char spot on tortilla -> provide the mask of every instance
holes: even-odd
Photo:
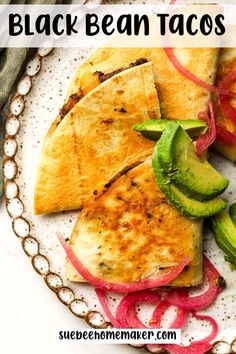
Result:
[[[60,113],[60,120],[58,122],[58,126],[60,123],[66,115],[83,97],[84,96],[82,91],[81,90],[77,93],[72,94],[68,99],[66,103],[65,103],[61,109],[59,115]]]
[[[128,64],[130,65],[126,67],[122,67],[111,72],[107,73],[106,74],[101,71],[96,71],[95,70],[94,75],[97,76],[100,82],[101,83],[118,74],[130,68],[141,65],[148,62],[149,61],[145,58],[139,58],[135,62]]]
[[[123,175],[127,174],[130,170],[141,164],[143,161],[144,160],[139,160],[141,161],[138,161],[128,166],[127,166],[113,177],[109,182],[104,185],[104,188],[108,188],[119,178]]]
[[[60,124],[63,119],[83,97],[84,95],[80,87],[79,92],[78,92],[71,95],[61,109],[59,113],[59,118],[57,122],[57,126]],[[126,70],[133,67],[141,65],[148,62],[149,61],[145,58],[140,58],[135,61],[135,62],[131,63],[126,67],[122,67],[109,73],[105,74],[103,72],[99,71],[94,72],[94,75],[96,75],[101,83],[112,77],[117,74]],[[125,109],[121,109],[120,111],[124,113],[126,113]]]
[[[102,120],[102,123],[109,124],[111,124],[115,121],[111,118],[107,118],[109,119]]]

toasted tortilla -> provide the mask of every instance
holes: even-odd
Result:
[[[167,57],[162,48],[100,48],[85,61],[79,68],[69,88],[65,105],[53,123],[48,133],[48,138],[54,132],[63,117],[71,108],[75,102],[85,95],[101,83],[100,78],[108,77],[120,70],[124,70],[137,61],[147,60],[153,62],[155,81],[158,91],[161,108],[161,112],[162,118],[169,119],[197,119],[199,111],[207,109],[207,102],[210,97],[210,92],[202,88],[188,79],[177,71]],[[219,48],[177,48],[173,50],[177,57],[184,66],[202,80],[210,84],[214,83],[219,52]],[[74,95],[78,95],[77,99],[73,99]]]
[[[125,67],[139,58],[147,59],[153,63],[156,84],[158,89],[158,93],[161,106],[161,112],[162,118],[169,119],[197,119],[199,111],[206,109],[207,100],[209,99],[210,93],[186,78],[175,69],[162,48],[108,48],[97,50],[78,70],[69,90],[68,95],[77,92],[78,86],[84,91],[90,90],[95,84],[99,82],[94,72],[101,72],[106,74],[120,68]],[[214,48],[177,48],[173,50],[177,57],[185,67],[207,83],[213,83],[215,79],[219,50]]]
[[[220,87],[220,85],[224,79],[231,71],[236,70],[236,48],[222,48],[220,52],[219,63],[217,71],[216,80],[216,85]],[[214,148],[219,152],[230,160],[234,162],[236,161],[236,144],[229,143],[229,144],[222,143],[219,139],[214,144]],[[218,123],[223,126],[232,133],[236,135],[236,127],[222,112],[218,104],[216,106],[217,115],[216,117]],[[233,98],[231,102],[236,109],[236,99]],[[231,90],[236,91],[236,84],[231,86]]]
[[[127,283],[137,281],[143,278],[150,278],[177,265],[184,256],[190,257],[189,266],[170,284],[174,286],[193,286],[202,283],[202,221],[191,220],[181,215],[167,200],[164,194],[160,191],[155,182],[150,158],[140,160],[138,165],[128,168],[111,181],[98,195],[94,196],[82,211],[74,228],[70,241],[71,246],[79,259],[88,270],[96,277],[118,283]],[[66,273],[68,280],[82,282],[82,278],[67,259],[66,268]]]
[[[89,197],[102,185],[106,184],[112,177],[126,166],[133,163],[141,153],[152,151],[154,143],[146,139],[132,129],[134,124],[147,119],[160,119],[160,111],[157,93],[154,82],[152,65],[150,62],[133,67],[114,76],[104,82],[84,97],[71,109],[58,126],[50,138],[45,140],[40,160],[35,189],[35,214],[55,212],[66,210],[79,209],[84,206]]]

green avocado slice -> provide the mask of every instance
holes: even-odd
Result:
[[[234,203],[230,206],[229,211],[229,213],[232,221],[235,227],[236,227],[236,203]]]
[[[160,138],[163,131],[167,125],[170,121],[170,120],[161,119],[159,120],[146,120],[140,123],[134,125],[133,128],[135,130],[141,132],[144,137],[154,141],[156,141]],[[183,121],[177,120],[173,120],[173,122],[179,123],[181,127],[188,133],[191,138],[196,137],[206,132],[207,128],[207,124],[202,120],[194,120],[188,119],[190,120],[181,120]]]
[[[205,218],[214,215],[219,212],[226,208],[226,203],[224,200],[217,198],[207,201],[202,202],[197,200],[192,199],[188,197],[184,194],[172,183],[169,175],[163,171],[159,158],[159,143],[157,143],[154,149],[153,155],[152,162],[154,173],[157,184],[161,190],[166,196],[170,203],[174,205],[182,214],[194,219]]]
[[[225,252],[227,256],[225,258],[229,261],[233,263],[236,263],[236,228],[228,212],[222,212],[212,217],[211,222],[212,228],[215,234],[216,241],[219,247]]]
[[[170,179],[174,171],[173,162],[172,148],[173,144],[173,140],[180,126],[177,122],[171,121],[172,122],[168,122],[158,143],[159,156],[158,158],[161,164],[163,170],[170,175]]]
[[[210,200],[223,192],[227,187],[229,182],[212,166],[206,160],[202,161],[196,154],[194,145],[191,139],[181,126],[176,123],[170,122],[164,131],[159,142],[159,157],[162,167],[170,176],[171,181],[186,195],[197,200],[202,201]]]

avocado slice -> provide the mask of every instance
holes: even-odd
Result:
[[[180,127],[180,125],[174,121],[170,121],[166,126],[160,139],[158,143],[159,156],[158,158],[161,164],[162,168],[165,172],[166,173],[170,173],[170,178],[174,171],[172,154],[173,140],[175,136],[177,131]]]
[[[215,234],[216,241],[219,247],[225,252],[227,256],[225,258],[228,262],[236,263],[236,228],[231,218],[229,213],[224,211],[214,216],[211,220],[211,222],[212,228]]]
[[[201,201],[210,200],[223,192],[227,187],[229,182],[212,166],[211,166],[207,160],[204,161],[197,157],[194,145],[191,139],[181,126],[174,122],[170,122],[165,129],[159,142],[159,157],[162,167],[169,173],[171,180],[183,193],[191,198]]]
[[[141,132],[144,137],[154,141],[156,141],[160,138],[163,131],[167,125],[170,121],[170,120],[161,119],[159,120],[146,120],[140,123],[134,125],[133,128],[135,130]],[[207,130],[207,124],[202,120],[194,120],[188,119],[190,120],[181,120],[183,121],[177,120],[173,120],[174,122],[179,123],[182,128],[189,134],[189,136],[193,138],[198,136],[201,134],[205,133]]]
[[[236,203],[234,203],[230,206],[229,211],[229,213],[232,221],[235,227],[236,227]]]
[[[224,200],[217,198],[207,201],[202,202],[197,200],[192,199],[187,196],[180,191],[171,181],[169,174],[164,171],[159,159],[159,143],[156,143],[153,154],[152,163],[153,168],[155,177],[157,184],[161,190],[166,196],[170,203],[174,205],[182,214],[194,219],[203,218],[211,216],[221,211],[226,207],[226,203]]]

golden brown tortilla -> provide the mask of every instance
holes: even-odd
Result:
[[[63,171],[64,177],[59,181],[60,177],[52,172],[58,182],[55,188],[55,183],[46,177],[48,172],[43,166],[48,147],[53,145],[58,138],[58,136],[55,131],[64,129],[63,119],[70,120],[70,118],[66,119],[66,114],[92,90],[102,83],[100,82],[101,74],[105,74],[106,78],[122,69],[123,70],[144,60],[152,61],[154,69],[154,74],[155,84],[158,90],[161,107],[162,117],[170,119],[191,119],[196,118],[199,111],[206,109],[206,103],[209,97],[210,93],[187,79],[176,70],[168,59],[162,48],[105,48],[99,49],[80,66],[70,87],[67,100],[60,113],[51,126],[46,137],[44,144],[41,161],[36,184],[35,197],[35,213],[37,214],[63,210],[64,204],[67,209],[76,208],[82,206],[83,200],[75,201],[81,193],[88,194],[77,186],[73,185],[75,193],[73,197],[69,191],[64,191],[67,186],[71,190],[70,176],[65,176],[65,170]],[[185,67],[194,73],[203,80],[209,83],[213,83],[215,75],[218,53],[218,49],[212,48],[177,48],[174,52]],[[131,95],[135,95],[134,91],[138,90],[138,86],[129,84],[129,88]],[[76,181],[77,168],[75,166],[74,175],[72,182]],[[46,168],[51,170],[55,169],[55,160],[53,166]],[[70,151],[71,145],[66,148]],[[42,167],[45,170],[46,174],[42,171]],[[86,200],[87,195],[82,199]],[[68,202],[63,199],[67,198]],[[138,91],[136,97],[138,97]]]
[[[125,69],[132,63],[141,59],[152,61],[154,69],[155,81],[158,91],[161,108],[162,118],[169,119],[196,119],[199,112],[208,109],[206,104],[210,96],[210,92],[202,88],[186,78],[175,69],[162,48],[100,48],[85,61],[79,68],[69,88],[65,106],[68,110],[76,100],[68,98],[72,95],[78,94],[79,98],[85,95],[100,84],[99,77],[94,73],[99,72],[107,74],[111,73],[121,68]],[[184,66],[202,80],[210,84],[214,83],[219,52],[219,48],[177,48],[173,50],[177,57]],[[48,137],[53,133],[61,119],[59,114],[48,131]]]
[[[138,155],[153,150],[153,142],[147,140],[131,128],[136,123],[148,119],[160,119],[159,103],[153,77],[152,63],[145,63],[122,72],[110,78],[80,100],[61,122],[50,138],[45,140],[40,160],[35,189],[35,213],[40,214],[82,208],[93,192],[108,181],[125,166],[136,161]]]
[[[107,73],[126,66],[139,58],[145,58],[153,63],[155,76],[161,107],[162,118],[173,119],[196,119],[198,112],[206,108],[206,103],[210,95],[210,93],[186,78],[175,69],[162,48],[109,48],[98,50],[79,68],[74,80],[71,85],[69,91],[69,95],[77,91],[79,86],[84,91],[90,90],[97,82],[97,78],[92,74],[96,71]],[[177,48],[173,50],[177,57],[186,68],[195,74],[204,81],[210,83],[214,83],[218,57],[218,49],[210,48]]]
[[[151,159],[148,158],[135,167],[119,176],[96,196],[92,198],[88,204],[82,211],[75,226],[70,240],[71,246],[79,259],[92,274],[99,278],[113,282],[122,283],[134,282],[146,277],[153,277],[160,272],[177,265],[184,256],[190,257],[189,267],[185,270],[172,282],[172,286],[186,286],[197,285],[202,282],[202,221],[193,221],[181,215],[174,207],[170,205],[165,196],[157,187],[152,170]],[[84,281],[67,259],[66,270],[67,278],[71,281]]]
[[[219,64],[218,66],[216,78],[216,85],[220,87],[220,85],[224,79],[231,71],[236,70],[236,48],[222,48],[220,52]],[[229,144],[222,143],[219,139],[214,144],[214,148],[230,160],[236,162],[236,144],[229,143]],[[216,105],[217,111],[217,122],[228,130],[232,133],[236,135],[236,127],[222,112],[218,104]],[[236,107],[236,99],[233,98],[231,102],[234,107]],[[236,91],[236,84],[231,86],[231,90]]]

